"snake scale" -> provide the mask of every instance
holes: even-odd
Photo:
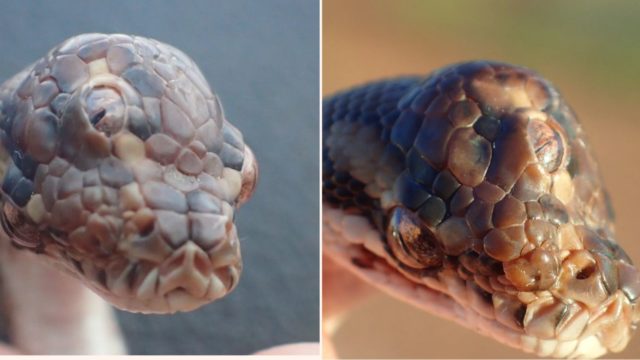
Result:
[[[90,289],[118,308],[142,313],[169,313],[192,310],[228,294],[238,283],[242,267],[238,236],[234,222],[236,208],[252,195],[258,173],[257,162],[239,131],[226,119],[219,100],[192,59],[172,46],[144,37],[115,34],[83,34],[69,39],[52,49],[48,54],[0,86],[0,118],[2,198],[0,217],[5,235],[4,251],[35,254],[35,261],[50,263],[79,279]],[[5,279],[20,275],[8,273]]]
[[[323,105],[323,241],[325,254],[349,271],[384,290],[427,311],[452,320],[510,346],[545,357],[594,357],[624,349],[640,319],[640,273],[614,238],[613,211],[596,162],[576,116],[550,83],[531,70],[499,62],[475,61],[444,67],[425,77],[404,77],[370,83],[326,98]]]

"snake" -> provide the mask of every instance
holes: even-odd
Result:
[[[624,350],[640,320],[640,273],[622,247],[615,241],[613,208],[596,160],[576,115],[550,82],[529,68],[493,61],[471,61],[442,67],[426,76],[407,76],[371,82],[323,99],[322,149],[323,253],[346,274],[350,274],[420,309],[452,321],[506,345],[543,357],[596,357]]]
[[[238,129],[227,120],[220,101],[193,60],[180,50],[156,40],[134,35],[89,33],[69,38],[0,86],[0,170],[2,200],[0,218],[2,224],[3,284],[8,288],[23,287],[22,297],[8,295],[11,309],[19,309],[40,291],[21,277],[43,264],[47,264],[40,282],[52,284],[50,278],[63,274],[117,308],[132,312],[161,314],[190,311],[223,297],[237,286],[242,270],[240,243],[234,221],[237,209],[252,196],[258,176],[257,160]],[[47,301],[40,300],[40,307],[61,305],[46,316],[55,317],[56,312],[87,311],[81,317],[95,317],[99,313],[80,301],[86,297],[74,285],[49,291]],[[18,316],[9,316],[12,325],[26,327]],[[75,292],[61,301],[54,300],[63,291]],[[22,338],[35,336],[25,330]],[[75,352],[72,347],[58,351]]]

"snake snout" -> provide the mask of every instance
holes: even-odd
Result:
[[[190,310],[212,300],[220,297],[234,287],[238,280],[240,264],[236,267],[219,266],[220,264],[211,260],[211,256],[192,242],[188,242],[176,252],[160,266],[157,292],[165,298],[170,309],[184,311]]]
[[[114,256],[128,263],[127,267],[107,268],[107,279],[131,278],[138,279],[128,281],[124,291],[115,291],[108,280],[105,287],[109,300],[117,306],[128,310],[161,313],[192,310],[225,295],[234,288],[239,279],[242,266],[238,239],[233,219],[233,209],[228,203],[201,189],[195,189],[183,192],[161,181],[149,181],[141,185],[135,182],[129,184],[120,190],[121,211],[124,223]],[[125,273],[132,265],[139,273],[135,275]]]

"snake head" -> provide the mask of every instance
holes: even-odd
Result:
[[[0,92],[3,101],[1,122],[3,144],[6,151],[2,189],[4,197],[2,224],[15,245],[40,254],[78,278],[115,306],[131,311],[160,313],[191,310],[225,295],[237,285],[242,268],[239,241],[234,221],[236,208],[251,197],[258,175],[257,161],[239,131],[227,121],[218,98],[212,91],[195,63],[181,51],[152,39],[121,35],[87,34],[71,38],[53,49],[43,58],[5,84]]]
[[[367,248],[413,284],[422,284],[447,296],[448,315],[467,323],[474,317],[473,326],[504,341],[516,338],[514,345],[547,356],[590,356],[623,349],[640,319],[640,273],[614,239],[613,211],[595,160],[590,152],[582,128],[555,88],[532,70],[497,62],[469,62],[446,67],[423,79],[410,78],[372,84],[338,95],[325,103],[325,202],[350,214],[360,214],[368,218],[382,236],[383,252],[370,243]]]

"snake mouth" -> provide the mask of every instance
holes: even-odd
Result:
[[[204,248],[193,239],[189,239],[162,258],[156,252],[152,254],[146,251],[151,249],[139,247],[140,243],[154,243],[158,250],[161,239],[161,233],[155,230],[148,234],[123,241],[118,247],[118,255],[101,261],[96,259],[75,260],[70,256],[57,262],[117,308],[133,312],[150,313],[170,313],[190,311],[224,296],[237,286],[242,269],[238,237],[234,225],[228,228],[225,238],[212,247]]]
[[[489,280],[494,287],[502,286],[504,290],[490,293],[484,290],[489,284],[482,276],[463,277],[458,269],[444,267],[439,271],[416,271],[401,265],[392,255],[385,240],[365,217],[345,213],[326,204],[323,208],[323,236],[324,248],[332,258],[367,282],[386,292],[392,296],[442,318],[454,321],[463,326],[510,346],[543,356],[564,357],[598,357],[609,351],[619,351],[625,347],[640,317],[638,305],[627,297],[634,290],[623,287],[611,293],[604,301],[590,308],[578,301],[557,299],[543,291],[537,293],[517,292],[503,277],[497,281]],[[633,286],[638,283],[638,273],[629,266],[624,265],[620,277]],[[588,268],[577,277],[585,284],[592,280],[587,272]]]

